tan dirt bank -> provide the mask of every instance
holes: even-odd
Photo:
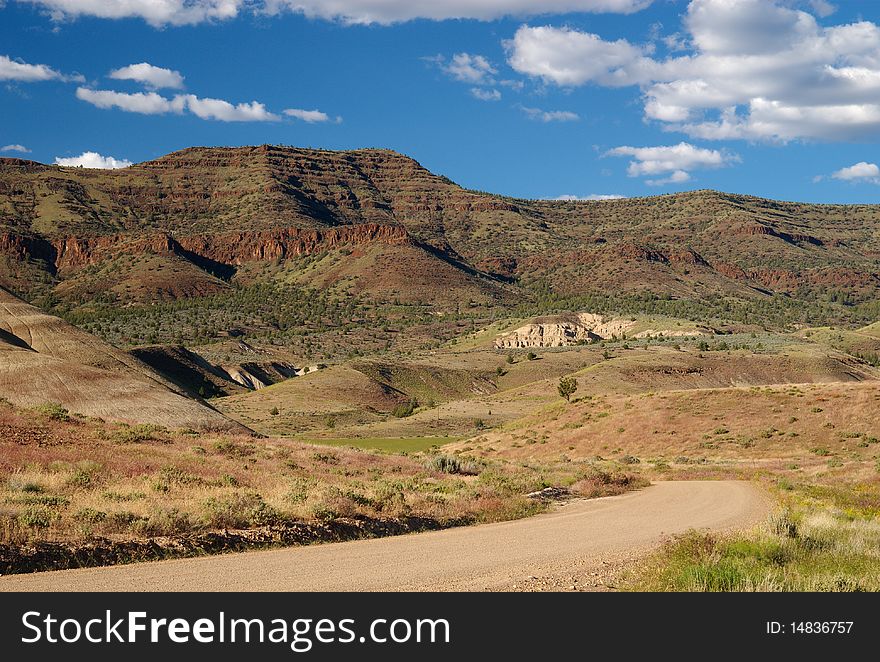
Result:
[[[764,492],[749,483],[733,481],[660,482],[644,490],[610,498],[570,502],[547,514],[521,520],[396,537],[150,563],[0,577],[0,591],[235,591],[239,590],[282,591],[480,590],[522,589],[544,577],[549,588],[574,588],[562,584],[593,575],[606,564],[646,552],[672,535],[691,529],[727,530],[749,526],[763,520],[771,506]]]

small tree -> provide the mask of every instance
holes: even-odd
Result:
[[[575,393],[578,387],[576,379],[572,377],[563,377],[559,379],[558,390],[561,397],[563,397],[568,401],[570,401],[571,396]]]
[[[533,352],[529,352],[527,355],[527,359],[530,361],[533,361],[537,359],[537,355]]]
[[[512,365],[515,361],[513,354],[508,354],[506,360],[507,363]]]

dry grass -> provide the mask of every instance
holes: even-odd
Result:
[[[538,512],[545,506],[525,495],[548,486],[574,487],[574,491],[593,497],[603,492],[597,486],[619,491],[639,486],[639,482],[609,465],[589,463],[554,463],[539,465],[505,461],[478,462],[423,453],[411,455],[378,455],[351,448],[323,447],[282,439],[263,439],[167,430],[154,426],[120,426],[74,417],[68,420],[42,412],[16,410],[4,404],[0,408],[0,454],[0,542],[17,545],[38,541],[84,543],[99,537],[118,541],[231,529],[242,529],[344,519],[381,520],[427,519],[442,525],[510,519]]]
[[[880,591],[880,521],[877,508],[839,508],[830,501],[818,502],[802,495],[799,499],[787,498],[787,509],[773,516],[764,526],[751,532],[720,538],[707,534],[692,532],[671,542],[628,580],[626,587],[637,590],[666,591],[832,591],[836,592]],[[873,499],[878,504],[876,491]]]
[[[452,446],[478,456],[497,456],[522,460],[606,458],[672,466],[692,473],[713,466],[771,472],[792,471],[794,476],[828,476],[829,482],[847,476],[865,480],[877,475],[875,465],[880,453],[880,423],[873,414],[880,403],[880,382],[785,385],[766,387],[715,389],[590,397],[570,405],[560,401],[536,415]]]

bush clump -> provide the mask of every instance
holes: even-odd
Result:
[[[427,468],[441,473],[465,475],[479,475],[485,467],[476,460],[468,459],[463,459],[452,456],[437,456],[430,459],[426,464]]]
[[[392,410],[392,415],[397,418],[403,418],[411,416],[418,406],[418,402],[414,399],[407,402],[396,405]]]

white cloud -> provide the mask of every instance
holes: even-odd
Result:
[[[518,106],[529,119],[546,123],[553,122],[561,122],[576,121],[580,119],[579,115],[570,111],[547,111],[537,108],[522,106]]]
[[[309,17],[340,21],[347,24],[378,24],[387,25],[418,19],[438,20],[463,19],[493,20],[507,16],[527,16],[576,12],[629,14],[650,6],[654,0],[179,0],[15,0],[20,3],[34,5],[46,11],[53,20],[59,21],[88,16],[110,19],[139,18],[156,27],[171,25],[190,25],[211,21],[235,18],[244,8],[270,15],[286,11],[301,13]]]
[[[213,20],[222,20],[236,17],[245,0],[17,0],[18,2],[35,5],[47,11],[53,20],[59,21],[88,16],[111,19],[139,18],[156,27],[167,25],[191,25]]]
[[[108,77],[119,80],[130,80],[142,83],[152,89],[169,88],[181,90],[184,86],[184,77],[177,71],[152,65],[146,62],[142,62],[111,71]]]
[[[492,84],[492,76],[498,72],[483,55],[472,55],[464,52],[453,55],[449,63],[441,66],[442,70],[457,81],[473,84]]]
[[[501,99],[502,95],[500,91],[496,89],[488,89],[476,87],[470,88],[471,96],[483,101],[497,101]]]
[[[646,118],[696,138],[783,141],[798,139],[851,140],[880,136],[880,25],[867,21],[822,27],[811,13],[793,8],[794,0],[691,0],[683,19],[686,36],[676,37],[672,45],[686,49],[683,54],[663,59],[653,58],[649,46],[640,46],[624,40],[608,41],[595,34],[557,27],[521,27],[507,44],[509,64],[517,71],[556,85],[568,87],[590,83],[612,87],[631,85],[642,88]],[[826,15],[827,3],[800,3]]]
[[[672,183],[683,183],[691,179],[690,171],[698,169],[713,169],[723,167],[739,161],[739,156],[721,151],[701,148],[685,142],[676,145],[645,147],[622,146],[607,151],[604,156],[629,156],[633,159],[628,163],[627,174],[631,177],[667,175],[658,179],[645,180],[650,185],[660,185]]]
[[[24,146],[20,144],[9,144],[4,146],[0,147],[0,152],[8,152],[29,153],[32,151]]]
[[[331,121],[332,118],[327,114],[319,110],[308,110],[291,108],[283,111],[285,115],[299,119],[308,123],[319,123]],[[342,120],[342,117],[336,117],[334,121],[339,124]]]
[[[459,82],[470,84],[470,93],[473,97],[482,101],[499,101],[502,97],[501,91],[494,87],[497,83],[514,90],[521,89],[522,84],[512,80],[496,81],[495,76],[498,72],[491,62],[484,56],[462,52],[453,55],[448,61],[443,55],[439,55],[423,58],[425,60],[438,67],[451,78]]]
[[[856,182],[868,182],[880,184],[880,168],[877,164],[864,162],[860,162],[849,167],[842,168],[831,175],[832,178],[845,181]]]
[[[52,80],[64,80],[64,75],[46,65],[40,64],[31,64],[18,60],[14,60],[9,57],[4,55],[0,55],[0,80],[8,80],[26,82],[36,82]]]
[[[652,61],[644,55],[643,50],[622,39],[612,42],[602,40],[599,36],[567,28],[521,26],[511,41],[505,42],[511,67],[520,73],[539,78],[561,86],[576,86],[591,82],[612,86],[620,86],[636,84],[650,79],[642,69],[652,68]]]
[[[254,101],[247,103],[241,103],[234,105],[224,100],[209,98],[200,98],[193,95],[178,95],[175,100],[184,100],[189,111],[202,119],[210,119],[228,122],[249,121],[278,121],[280,117],[268,111],[264,104]]]
[[[605,201],[623,199],[627,196],[615,194],[591,194],[586,196],[566,195],[559,196],[552,199],[558,201]]]
[[[836,6],[827,0],[809,0],[809,5],[817,15],[823,18],[827,17],[836,12],[837,8]]]
[[[172,112],[180,113],[184,111],[185,103],[182,97],[178,96],[173,99],[169,99],[155,92],[122,93],[108,90],[94,90],[89,88],[81,87],[76,90],[77,98],[102,109],[117,108],[124,111],[145,114],[164,114]]]
[[[309,17],[337,20],[350,24],[392,24],[421,18],[433,20],[464,19],[492,20],[508,16],[523,16],[577,12],[633,13],[651,5],[653,0],[265,0],[265,11],[272,13],[287,10],[302,13]]]
[[[651,186],[661,186],[671,184],[685,183],[691,180],[691,176],[688,172],[681,170],[676,170],[668,177],[657,179],[649,179],[645,180],[645,183]]]
[[[80,87],[76,93],[77,98],[103,109],[117,108],[124,111],[145,114],[153,114],[182,113],[186,110],[202,119],[231,122],[244,121],[276,121],[282,119],[277,115],[268,111],[263,103],[256,102],[233,104],[222,99],[200,98],[191,94],[184,95],[180,94],[167,98],[155,92],[124,93]]]
[[[96,152],[87,151],[78,156],[65,158],[59,157],[55,157],[55,164],[60,166],[77,167],[100,169],[116,169],[125,168],[131,166],[133,162],[123,159],[119,159],[109,156],[104,156]]]

